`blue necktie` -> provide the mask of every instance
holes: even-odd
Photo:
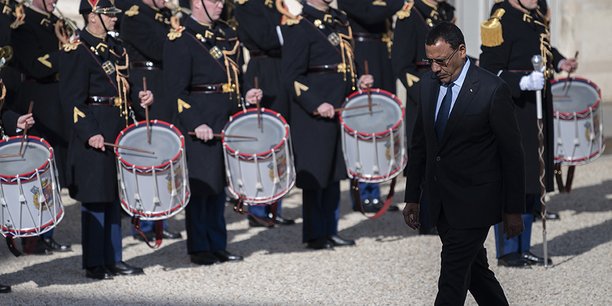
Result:
[[[447,123],[449,117],[450,109],[452,101],[452,88],[454,85],[454,83],[450,83],[447,88],[447,90],[440,107],[435,124],[435,129],[438,140],[442,139]]]

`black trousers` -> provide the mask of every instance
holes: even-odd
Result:
[[[443,245],[441,255],[441,270],[438,285],[438,293],[434,305],[464,305],[468,289],[479,305],[509,305],[501,286],[488,266],[486,252],[483,244],[490,228],[458,229],[450,227],[443,212],[441,212],[437,226],[438,232]]]
[[[340,182],[333,182],[323,189],[303,189],[303,205],[302,209],[303,215],[303,242],[308,242],[312,240],[326,237],[337,234],[338,222],[338,210],[340,198]]]
[[[81,215],[83,260],[82,264],[84,269],[105,265],[114,265],[122,260],[121,210],[119,202],[99,202],[97,203],[82,203],[81,208]]]

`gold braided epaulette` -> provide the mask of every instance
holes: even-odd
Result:
[[[503,34],[501,21],[502,17],[505,13],[505,11],[503,8],[499,8],[494,12],[488,20],[484,21],[481,25],[481,37],[482,45],[486,47],[495,47],[500,46],[504,42],[503,38]]]
[[[76,50],[81,43],[79,39],[77,37],[76,39],[72,40],[69,42],[62,45],[64,52],[70,52]]]
[[[171,26],[170,32],[167,35],[170,41],[172,41],[182,36],[182,32],[184,31],[185,27],[180,25],[180,21],[178,17],[179,16],[172,16],[170,20]]]
[[[397,18],[400,20],[404,19],[410,16],[411,10],[414,4],[415,3],[411,0],[410,1],[406,1],[406,2],[403,6],[396,14]]]
[[[131,17],[135,16],[139,14],[139,7],[136,5],[132,5],[134,6],[131,6],[129,10],[128,10],[124,13],[126,16]]]

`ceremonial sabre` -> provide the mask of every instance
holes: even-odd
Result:
[[[536,109],[537,115],[538,137],[538,145],[539,171],[539,179],[541,190],[540,196],[542,225],[543,245],[544,267],[548,268],[548,252],[547,243],[546,220],[546,203],[545,199],[546,193],[546,189],[544,181],[545,177],[544,148],[543,122],[542,107],[542,90],[536,90]],[[542,57],[539,55],[534,55],[531,60],[533,67],[535,71],[544,72],[544,65]]]

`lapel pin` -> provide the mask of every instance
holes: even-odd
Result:
[[[472,93],[473,91],[474,90],[470,88],[470,92]]]

